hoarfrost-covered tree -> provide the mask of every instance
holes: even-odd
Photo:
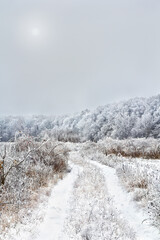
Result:
[[[137,98],[122,102],[118,103],[111,104],[101,107],[99,107],[93,111],[85,110],[79,113],[66,116],[66,115],[53,117],[41,116],[36,116],[23,118],[19,117],[0,117],[0,137],[1,141],[14,141],[15,131],[22,131],[25,133],[35,137],[39,140],[41,138],[45,135],[45,131],[51,138],[51,136],[55,137],[58,133],[58,135],[63,133],[64,139],[71,139],[71,137],[66,137],[75,134],[83,141],[89,140],[93,141],[97,141],[102,138],[109,137],[121,139],[133,137],[151,137],[160,138],[160,95],[149,98]]]

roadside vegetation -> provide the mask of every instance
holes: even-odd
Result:
[[[140,138],[136,139],[130,138],[132,139],[118,140],[110,138],[106,138],[106,139],[99,141],[99,143],[105,155],[115,154],[116,155],[120,155],[124,157],[140,158],[149,159],[160,159],[160,141],[159,139],[147,138]]]
[[[159,185],[160,177],[160,167],[159,148],[160,144],[159,140],[151,139],[139,139],[119,140],[115,140],[108,138],[97,143],[89,142],[84,143],[82,147],[82,156],[88,156],[91,160],[96,161],[115,169],[118,177],[122,185],[136,203],[138,207],[142,208],[148,214],[148,218],[143,220],[154,225],[160,229],[160,189]]]
[[[63,178],[67,171],[68,167],[68,150],[63,143],[53,141],[51,138],[42,142],[36,142],[34,138],[23,135],[19,138],[13,143],[1,143],[0,150],[0,219],[0,235],[6,233],[10,227],[14,228],[17,223],[23,223],[24,217],[29,212],[30,217],[32,214],[32,210],[37,206],[41,196],[41,194],[45,194],[49,196],[51,188],[49,188],[50,183],[53,186],[58,180]]]

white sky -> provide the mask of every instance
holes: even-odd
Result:
[[[0,105],[0,114],[61,114],[65,113],[76,112],[86,108],[91,108],[136,96],[150,96],[159,93],[160,87],[160,0],[13,0],[0,0]]]

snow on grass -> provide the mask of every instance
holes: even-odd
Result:
[[[157,163],[149,161],[149,159],[147,165],[145,160],[138,161],[136,158],[135,161],[130,162],[126,160],[122,163],[117,166],[116,168],[116,172],[118,177],[122,184],[127,190],[131,192],[133,199],[136,200],[137,204],[145,209],[148,213],[149,215],[147,220],[149,221],[155,226],[159,229],[160,229],[160,214],[159,216],[160,208],[160,189],[159,185],[160,175],[159,169],[160,170],[160,163],[157,159]]]
[[[14,228],[10,230],[10,234],[6,236],[5,240],[45,240],[43,239],[50,240],[57,240],[63,226],[63,224],[67,211],[68,201],[72,191],[74,182],[77,177],[78,173],[80,172],[80,168],[75,166],[71,172],[62,180],[59,180],[57,184],[52,187],[51,195],[49,197],[49,202],[48,200],[48,196],[43,196],[39,205],[37,209],[35,209],[31,216],[24,216],[24,218],[26,225],[20,223]]]
[[[15,142],[11,144],[9,142],[7,145],[3,144],[4,148],[0,149],[0,220],[0,238],[9,240],[13,239],[17,239],[17,233],[19,233],[21,226],[25,225],[29,226],[28,222],[40,216],[38,211],[33,211],[38,208],[42,198],[46,196],[50,190],[48,188],[50,183],[52,183],[52,188],[59,178],[62,178],[66,173],[68,166],[68,151],[64,144],[55,142],[51,138],[46,141],[38,142],[32,137],[24,135]],[[45,200],[46,201],[48,200],[47,196]],[[9,232],[15,232],[12,234]]]
[[[148,217],[148,215],[138,208],[134,202],[132,201],[131,194],[126,191],[122,187],[122,183],[116,174],[116,169],[101,164],[95,161],[103,161],[104,154],[101,154],[90,147],[85,148],[80,144],[67,144],[71,151],[70,154],[70,158],[72,170],[68,175],[53,188],[47,207],[45,210],[45,216],[43,222],[30,233],[29,231],[22,233],[22,228],[19,234],[7,240],[84,240],[114,240],[118,239],[123,240],[158,240],[160,237],[158,230],[145,221]],[[113,158],[109,159],[109,164],[114,162],[113,166],[118,165],[113,160]],[[43,205],[39,209],[40,213],[44,212]],[[119,165],[124,163],[120,161]]]
[[[160,189],[159,185],[160,175],[160,159],[144,159],[140,158],[124,157],[120,155],[111,154],[106,156],[102,151],[101,147],[97,147],[97,144],[87,143],[82,145],[81,151],[81,155],[88,156],[89,159],[100,163],[116,169],[116,173],[121,183],[126,189],[129,193],[137,206],[143,209],[146,213],[147,218],[145,221],[149,222],[160,230],[160,214],[159,216],[160,208]]]
[[[7,240],[25,240],[35,233],[34,230],[37,226],[43,219],[47,205],[48,201],[48,198],[50,194],[51,188],[51,184],[50,182],[49,186],[42,189],[41,188],[38,194],[37,193],[38,197],[36,195],[37,206],[32,209],[22,209],[21,212],[21,216],[23,213],[23,219],[17,223],[15,220],[15,224],[11,227],[7,233],[3,231],[3,235],[1,235],[0,239]],[[9,218],[8,221],[10,220]]]
[[[152,226],[148,225],[144,220],[148,218],[148,217],[143,211],[136,207],[130,196],[120,185],[115,169],[102,165],[99,163],[94,162],[94,164],[98,167],[103,171],[110,196],[112,196],[115,206],[123,217],[135,231],[137,236],[137,239],[142,240],[156,240],[160,239],[160,236],[158,230]]]
[[[126,222],[120,217],[118,212],[114,206],[111,198],[107,191],[105,179],[102,172],[97,167],[92,164],[88,163],[87,158],[86,160],[82,160],[79,153],[72,153],[72,155],[75,159],[76,162],[83,166],[83,170],[77,179],[74,185],[74,191],[72,191],[72,197],[70,200],[70,213],[65,221],[63,232],[60,239],[63,240],[80,240],[84,239],[101,240],[107,239],[110,240],[116,239],[127,240],[132,240],[136,239],[135,234]]]

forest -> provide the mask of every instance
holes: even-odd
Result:
[[[115,139],[144,138],[152,137],[156,139],[160,137],[160,95],[159,95],[148,98],[134,98],[130,100],[98,107],[94,110],[89,110],[87,109],[81,112],[70,115],[54,116],[30,116],[26,117],[20,116],[14,116],[0,117],[0,137],[1,142],[14,141],[16,137],[23,133],[29,136],[35,137],[38,141],[47,137],[53,137],[57,140],[61,141],[82,142],[88,140],[96,142],[106,137],[110,137]]]

